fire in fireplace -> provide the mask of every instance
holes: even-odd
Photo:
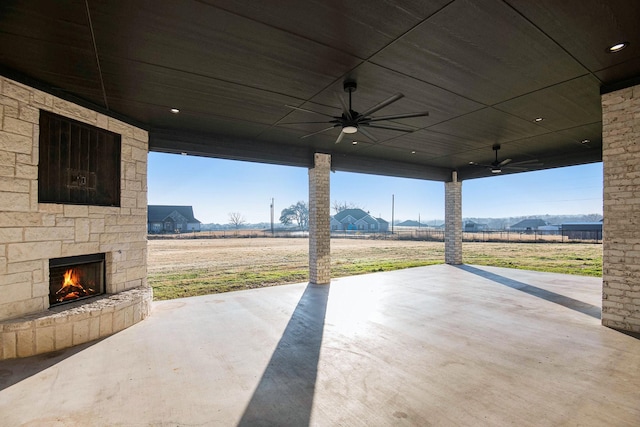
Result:
[[[50,269],[50,283],[49,300],[50,306],[75,301],[104,293],[104,276],[105,278],[104,254],[92,254],[79,256],[51,259],[49,263]]]

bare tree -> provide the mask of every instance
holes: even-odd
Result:
[[[229,223],[233,225],[236,229],[236,230],[240,228],[242,225],[246,223],[245,219],[244,219],[243,215],[238,212],[231,212],[227,215],[229,215]]]
[[[359,209],[366,210],[365,208],[357,204],[356,203],[343,201],[344,202],[339,202],[335,199],[332,206],[336,214],[342,211],[349,209]]]

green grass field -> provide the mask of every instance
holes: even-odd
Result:
[[[154,290],[155,299],[161,300],[308,281],[308,239],[285,239],[257,238],[250,239],[153,240],[149,241],[149,281]],[[487,243],[465,242],[463,246],[463,263],[471,264],[600,277],[602,273],[602,244],[518,243]],[[414,241],[333,239],[331,257],[332,278],[444,263],[444,244],[440,242],[418,242]]]

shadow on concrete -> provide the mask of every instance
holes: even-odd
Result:
[[[636,332],[628,331],[616,328],[610,328],[616,331],[631,337],[635,339],[640,340],[640,332]]]
[[[500,284],[526,293],[563,306],[567,308],[571,309],[590,316],[597,319],[601,319],[601,308],[554,292],[521,282],[493,273],[467,265],[456,265],[456,267],[468,272],[493,281]]]
[[[286,328],[240,421],[237,426],[309,426],[315,390],[316,379],[324,326],[325,316],[330,286],[309,284],[297,305]]]
[[[90,347],[104,339],[99,339],[90,342],[65,349],[60,350],[29,357],[5,360],[0,362],[0,391],[18,383],[38,373],[45,370],[70,357]]]

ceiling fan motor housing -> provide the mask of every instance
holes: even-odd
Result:
[[[356,91],[357,87],[357,83],[353,80],[346,80],[345,82],[344,80],[343,87],[344,91],[347,92],[351,93]]]

